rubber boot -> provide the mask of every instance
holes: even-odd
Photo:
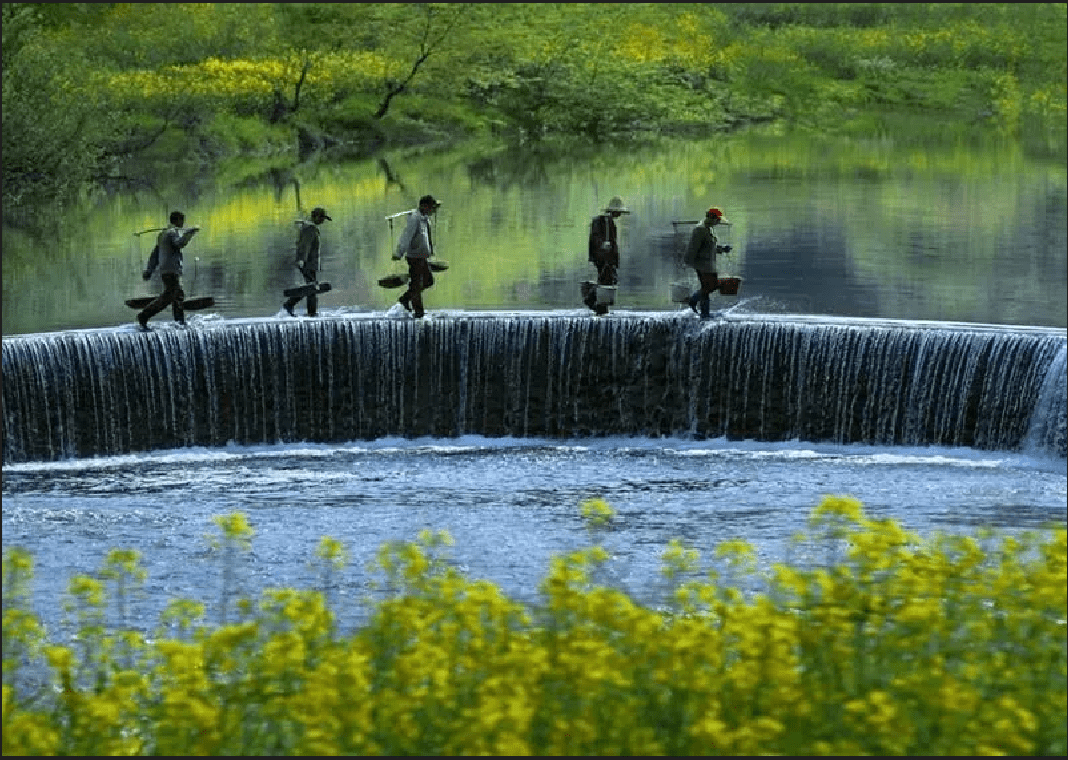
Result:
[[[596,287],[593,283],[583,282],[580,287],[581,294],[583,302],[588,308],[595,312],[596,312]]]

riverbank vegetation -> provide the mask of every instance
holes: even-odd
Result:
[[[820,4],[289,4],[7,4],[3,6],[3,203],[8,221],[43,206],[55,208],[93,187],[140,181],[178,161],[208,166],[228,157],[275,157],[291,163],[321,150],[365,157],[388,148],[452,144],[464,139],[526,144],[556,140],[607,141],[654,135],[706,136],[759,124],[789,129],[866,134],[905,129],[911,119],[951,130],[976,130],[1023,142],[1034,155],[1065,157],[1066,4]]]
[[[98,574],[71,578],[69,611],[77,633],[68,641],[51,640],[32,611],[32,558],[18,550],[5,550],[3,569],[3,751],[5,755],[467,755],[815,755],[1064,755],[1066,748],[1066,532],[1063,527],[1014,535],[920,537],[891,522],[869,519],[854,498],[826,497],[810,516],[810,530],[794,546],[803,563],[758,570],[752,546],[725,540],[704,568],[697,552],[674,540],[662,552],[662,602],[650,606],[597,581],[611,559],[595,538],[616,519],[611,506],[598,498],[579,505],[592,545],[553,560],[534,606],[513,601],[492,583],[467,578],[448,561],[448,534],[426,531],[416,542],[384,545],[371,569],[380,593],[365,624],[343,633],[336,622],[338,582],[346,571],[346,547],[325,537],[316,552],[322,590],[267,589],[258,601],[239,597],[254,530],[241,513],[217,517],[212,549],[221,565],[222,597],[209,616],[201,600],[173,600],[150,636],[127,621],[146,576],[136,552],[112,550]]]

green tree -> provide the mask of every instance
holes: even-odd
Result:
[[[53,211],[74,199],[100,170],[104,153],[102,148],[112,129],[112,119],[106,104],[97,95],[102,89],[93,85],[91,68],[78,49],[66,49],[55,45],[47,28],[50,19],[32,4],[4,4],[2,34],[2,104],[3,205],[5,222],[14,224],[24,220],[29,209],[47,204]]]
[[[387,114],[393,98],[405,92],[429,58],[441,50],[463,14],[463,8],[448,8],[448,4],[436,4],[445,8],[436,8],[434,4],[425,4],[422,9],[422,13],[418,14],[419,20],[414,29],[414,39],[410,40],[411,51],[406,57],[411,60],[410,68],[398,77],[387,80],[384,94],[374,114],[374,118],[381,119]]]

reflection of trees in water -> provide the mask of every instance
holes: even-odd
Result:
[[[384,157],[380,157],[377,161],[378,165],[386,179],[385,190],[388,191],[391,187],[395,186],[403,193],[407,194],[409,191],[405,184],[393,170],[389,163]]]
[[[466,168],[467,174],[474,182],[497,189],[502,189],[515,186],[524,187],[546,183],[551,175],[547,164],[560,160],[558,155],[524,149],[512,150],[492,156],[483,157],[467,163]]]
[[[300,185],[295,173],[295,167],[290,166],[282,167],[275,167],[269,168],[258,174],[248,176],[235,184],[236,188],[253,189],[269,185],[274,191],[274,200],[278,202],[282,201],[286,192],[292,187],[294,192],[297,214],[301,214],[300,191]]]
[[[588,144],[564,145],[556,144],[550,145],[530,144],[526,145],[513,145],[504,151],[468,161],[465,166],[468,176],[477,183],[495,188],[507,188],[513,186],[531,186],[548,183],[551,178],[570,173],[578,166],[592,167],[596,181],[598,177],[606,188],[612,185],[616,168],[608,168],[612,158],[611,154],[606,164],[603,146]],[[605,189],[606,195],[601,202],[605,203],[617,192]],[[619,155],[626,156],[625,148]]]

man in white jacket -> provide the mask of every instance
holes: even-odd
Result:
[[[407,259],[410,277],[407,290],[397,300],[416,318],[422,318],[425,314],[422,296],[422,292],[432,286],[435,281],[428,261],[433,254],[433,244],[430,225],[430,218],[441,204],[431,195],[424,195],[419,202],[418,209],[409,215],[406,227],[393,254],[393,260]]]

